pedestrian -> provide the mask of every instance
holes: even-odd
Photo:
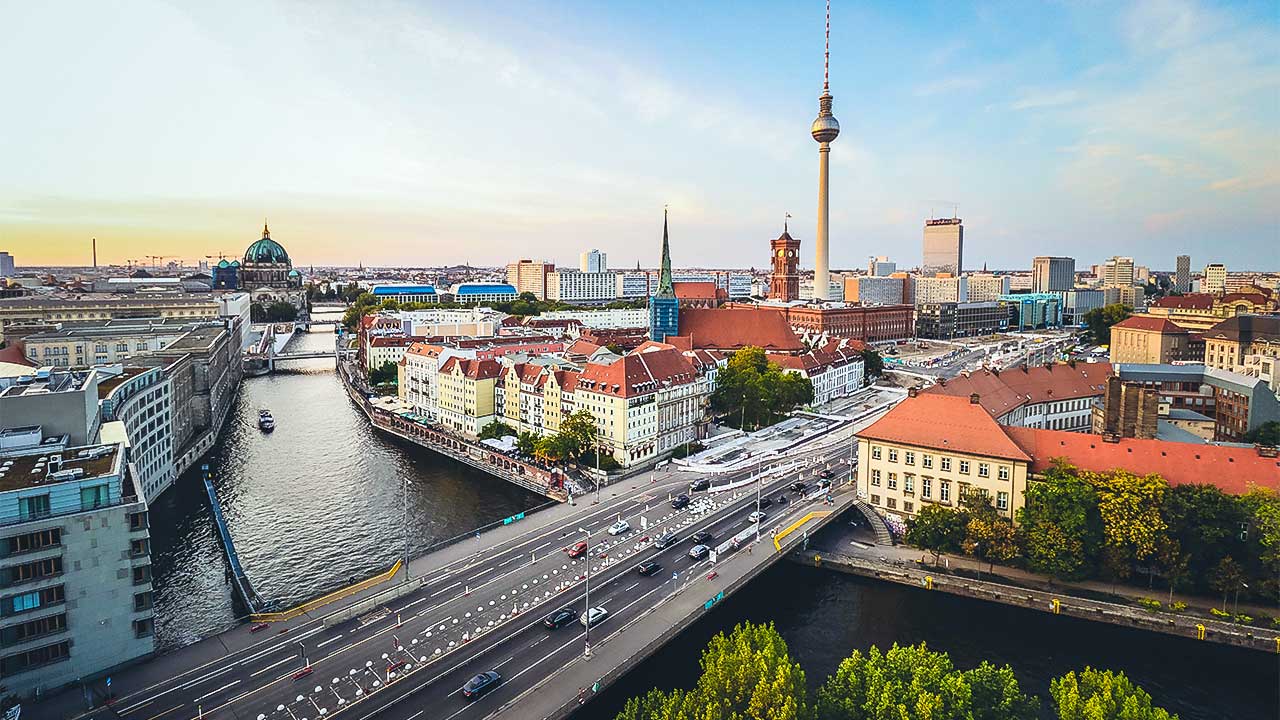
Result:
[[[579,705],[583,705],[585,702],[585,691],[586,691],[585,687],[580,687],[578,695],[578,701]]]

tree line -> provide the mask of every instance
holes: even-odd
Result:
[[[615,720],[730,720],[767,718],[771,720],[1029,720],[1040,718],[1043,699],[1022,689],[1011,667],[984,662],[965,671],[955,667],[948,654],[931,650],[924,644],[854,651],[815,693],[808,693],[804,669],[790,658],[786,642],[772,625],[747,623],[737,625],[728,636],[719,632],[704,649],[700,663],[702,672],[692,690],[654,690],[628,701]],[[1050,717],[1059,720],[1177,720],[1177,716],[1154,704],[1152,696],[1121,673],[1085,667],[1081,672],[1073,671],[1050,681],[1047,703]]]
[[[908,525],[905,542],[934,554],[935,562],[941,553],[964,553],[981,562],[1013,564],[1063,581],[1097,578],[1119,582],[1144,578],[1150,588],[1158,577],[1171,596],[1176,591],[1221,594],[1225,613],[1228,595],[1275,602],[1280,593],[1280,494],[1259,486],[1238,497],[1209,484],[1170,485],[1158,474],[1140,476],[1124,470],[1091,473],[1057,460],[1040,481],[1029,483],[1016,525],[995,511],[985,493],[971,491],[956,508],[927,503]]]
[[[429,309],[458,309],[474,307],[478,304],[440,301],[431,303],[419,302],[402,302],[394,298],[380,298],[371,292],[363,291],[352,294],[345,288],[340,295],[349,305],[343,316],[343,325],[349,330],[354,329],[362,316],[385,310],[392,311],[402,310],[407,311]],[[545,312],[568,310],[583,311],[597,309],[637,309],[647,307],[647,298],[614,301],[598,307],[576,305],[550,300],[540,300],[532,292],[523,292],[515,300],[503,302],[484,302],[477,305],[516,316],[526,317],[539,315]]]

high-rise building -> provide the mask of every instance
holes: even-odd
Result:
[[[12,255],[7,252],[0,252],[0,277],[9,277],[15,275],[15,264]]]
[[[962,273],[963,263],[963,226],[961,218],[952,218],[926,219],[923,236],[923,256],[921,270],[924,275],[947,273],[958,276]]]
[[[1010,275],[998,275],[987,273],[974,273],[967,276],[968,284],[968,298],[970,302],[977,302],[994,301],[1010,293]]]
[[[816,252],[814,278],[814,299],[821,302],[829,298],[829,165],[830,144],[838,137],[840,126],[832,113],[833,97],[829,90],[829,48],[830,26],[830,4],[828,0],[826,18],[826,39],[824,57],[824,88],[820,99],[820,113],[811,126],[811,135],[819,144],[819,180],[817,229],[815,247]]]
[[[1176,259],[1176,269],[1174,279],[1174,290],[1184,294],[1190,291],[1191,276],[1190,271],[1190,266],[1191,259],[1189,255],[1178,255]]]
[[[547,274],[547,299],[559,302],[583,304],[611,302],[618,297],[618,273],[610,272],[595,272],[560,270]]]
[[[782,235],[771,241],[771,257],[772,269],[768,298],[788,302],[799,298],[799,277],[798,268],[800,241],[790,236],[784,222],[784,231]]]
[[[1069,257],[1038,256],[1033,259],[1032,278],[1032,291],[1038,293],[1065,291],[1071,290],[1074,286],[1075,260]]]
[[[1134,261],[1132,257],[1114,256],[1102,264],[1100,277],[1103,287],[1128,287],[1134,285],[1135,277]]]
[[[607,254],[596,249],[592,249],[588,251],[581,253],[580,260],[580,271],[583,273],[603,273],[607,271]]]
[[[662,343],[669,336],[679,335],[679,301],[675,293],[672,277],[668,230],[667,212],[664,207],[663,238],[661,260],[661,272],[657,292],[649,299],[649,311],[650,339]]]
[[[917,306],[926,304],[947,303],[964,303],[969,302],[968,277],[954,277],[944,273],[939,276],[929,276],[915,278],[914,287],[914,301]]]
[[[1225,292],[1227,271],[1226,266],[1220,263],[1211,263],[1206,266],[1204,270],[1204,275],[1201,286],[1201,292],[1209,294],[1221,294]]]
[[[514,263],[508,263],[507,268],[508,283],[516,289],[517,294],[528,292],[532,293],[540,300],[545,300],[547,296],[547,277],[550,273],[555,271],[555,265],[542,260],[521,259]]]
[[[895,262],[890,261],[887,256],[875,256],[869,261],[868,268],[868,275],[875,277],[887,277],[893,274],[897,270]]]

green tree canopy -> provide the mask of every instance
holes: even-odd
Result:
[[[1246,433],[1243,439],[1246,442],[1272,446],[1280,445],[1280,421],[1266,421],[1256,428]]]
[[[1087,667],[1080,673],[1071,672],[1050,682],[1050,694],[1054,707],[1054,717],[1060,720],[1177,720],[1177,716],[1162,708],[1153,705],[1152,697],[1141,688],[1135,685],[1123,674],[1097,670]]]
[[[932,503],[925,505],[915,517],[909,520],[905,540],[909,545],[928,551],[933,555],[935,566],[942,553],[959,552],[966,535],[966,528],[968,521],[968,513]]]
[[[1134,563],[1153,559],[1164,537],[1167,528],[1160,511],[1169,484],[1159,475],[1138,476],[1126,470],[1118,469],[1103,473],[1087,473],[1085,477],[1095,489],[1102,526],[1104,546],[1109,568],[1115,577],[1125,578],[1130,575]]]
[[[884,364],[883,360],[880,354],[874,350],[868,347],[861,351],[861,356],[864,363],[864,377],[869,379],[880,376],[883,372]]]
[[[1083,319],[1089,335],[1096,344],[1108,344],[1110,340],[1110,330],[1111,326],[1129,317],[1132,313],[1132,307],[1118,303],[1114,303],[1100,308],[1095,308],[1086,312]]]
[[[797,406],[811,403],[814,397],[811,381],[795,373],[784,372],[777,364],[769,361],[763,349],[758,347],[748,347],[737,351],[730,357],[725,367],[717,373],[717,386],[712,396],[712,409],[730,424],[742,424],[749,428],[756,428],[772,424]]]
[[[1238,531],[1246,517],[1246,509],[1240,499],[1226,493],[1214,485],[1202,484],[1191,484],[1172,487],[1165,495],[1161,512],[1169,537],[1176,542],[1181,552],[1185,554],[1188,574],[1198,590],[1206,590],[1209,571],[1227,554],[1239,548]]]
[[[482,428],[478,435],[478,439],[482,440],[489,439],[500,439],[504,437],[517,435],[516,431],[510,426],[500,421],[494,420]]]
[[[1094,568],[1103,540],[1102,520],[1098,510],[1098,498],[1093,486],[1074,469],[1063,463],[1057,463],[1045,473],[1044,480],[1030,484],[1025,492],[1026,504],[1017,514],[1024,541],[1024,554],[1030,570],[1066,579],[1082,577]]]
[[[387,361],[379,366],[369,371],[369,381],[371,385],[376,385],[388,383],[396,383],[398,380],[398,367],[395,362]]]

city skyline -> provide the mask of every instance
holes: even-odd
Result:
[[[11,171],[0,182],[0,244],[22,264],[88,264],[92,236],[103,264],[154,255],[236,255],[265,214],[302,263],[321,265],[502,265],[514,256],[542,255],[568,266],[586,248],[600,247],[618,267],[654,264],[655,208],[669,203],[681,229],[672,239],[680,266],[768,267],[769,243],[789,211],[793,234],[812,249],[816,216],[811,138],[806,137],[822,78],[822,3],[809,6],[661,7],[500,6],[459,9],[378,4],[366,13],[288,5],[209,10],[138,4],[118,9],[14,8],[24,32],[0,44],[0,60],[25,72],[9,82],[14,105],[35,110],[1,119]],[[836,2],[832,30],[832,84],[840,90],[843,134],[832,150],[831,267],[852,268],[885,251],[903,267],[918,264],[922,219],[959,212],[967,227],[967,267],[1029,267],[1033,255],[1068,254],[1087,266],[1119,252],[1153,268],[1172,269],[1176,253],[1241,269],[1274,267],[1280,168],[1264,149],[1280,142],[1280,112],[1265,100],[1280,83],[1276,26],[1264,3],[1231,6],[1157,1],[1113,8],[860,7]],[[41,53],[55,33],[78,53]]]

